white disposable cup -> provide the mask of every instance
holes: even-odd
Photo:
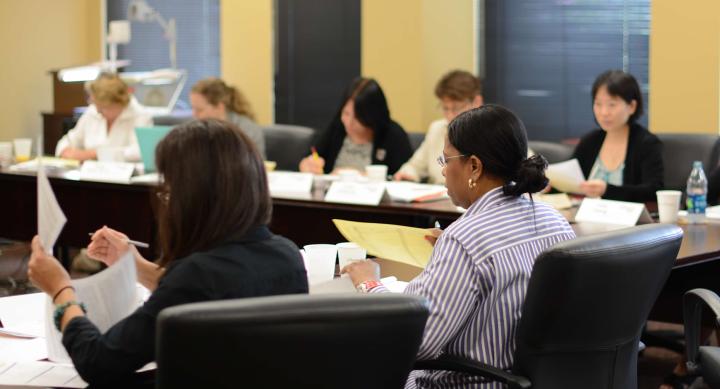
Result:
[[[28,138],[18,138],[13,140],[14,148],[14,153],[17,160],[26,160],[30,158],[31,153],[32,139]]]
[[[338,253],[339,267],[341,270],[351,262],[353,261],[366,259],[367,251],[355,243],[349,242],[344,242],[336,244]]]
[[[387,175],[387,169],[388,169],[386,165],[369,165],[365,168],[367,179],[368,177],[369,181],[380,182],[386,181]]]
[[[330,244],[314,244],[304,246],[305,256],[304,254],[306,268],[308,277],[308,283],[311,285],[332,280],[334,278],[335,270],[335,265],[337,253],[337,246]]]
[[[105,146],[97,148],[97,157],[98,161],[103,162],[124,162],[124,149],[121,147],[116,147]]]
[[[671,190],[662,190],[656,192],[658,207],[659,219],[660,223],[676,223],[678,220],[678,215],[682,193],[681,191]]]
[[[9,166],[12,162],[13,154],[13,147],[11,142],[0,142],[0,167],[5,167]]]

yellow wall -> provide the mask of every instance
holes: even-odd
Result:
[[[272,0],[254,0],[250,1],[228,0],[221,0],[220,6],[221,68],[222,78],[227,82],[240,88],[249,100],[256,114],[258,123],[268,124],[273,122],[274,111],[273,70],[273,33]]]
[[[720,133],[720,3],[716,0],[696,0],[689,6],[686,2],[668,1],[653,1],[651,15],[649,74],[650,86],[649,126],[653,132]]]
[[[36,136],[41,133],[42,125],[40,112],[52,110],[52,81],[47,71],[51,69],[94,62],[100,59],[100,0],[24,0],[20,1],[0,1],[0,46],[3,51],[0,63],[0,83],[4,91],[0,95],[0,141],[23,136]]]
[[[408,131],[425,132],[430,122],[442,116],[433,93],[435,84],[444,73],[452,69],[462,69],[474,72],[474,58],[476,54],[473,21],[473,0],[453,0],[450,7],[448,2],[435,0],[362,0],[361,67],[364,76],[376,78],[382,86],[388,99],[392,116]]]

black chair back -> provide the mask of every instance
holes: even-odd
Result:
[[[253,298],[190,304],[168,308],[162,311],[157,322],[157,388],[195,387],[203,388],[402,388],[411,369],[421,341],[428,313],[426,301],[417,297],[401,295],[296,295]]]
[[[713,154],[713,149],[718,139],[718,135],[706,134],[680,134],[663,133],[656,134],[663,144],[664,185],[666,189],[680,190],[685,191],[687,180],[692,168],[693,161],[698,160],[703,162],[705,172],[708,174],[717,164],[717,152]]]
[[[425,133],[411,132],[407,132],[408,137],[413,151],[416,151],[425,139]]]
[[[301,160],[305,157],[311,154],[312,141],[315,134],[314,130],[308,127],[284,124],[274,124],[263,128],[265,140],[266,155],[267,161],[275,161],[277,170],[297,171]]]
[[[578,238],[558,244],[538,257],[531,276],[516,336],[516,347],[513,373],[527,377],[531,380],[533,388],[637,388],[637,359],[639,338],[649,313],[669,274],[677,256],[682,238],[682,230],[675,225],[652,224]]]
[[[574,150],[574,146],[559,143],[540,141],[529,141],[527,146],[537,154],[544,156],[549,163],[555,163],[565,161],[571,159]]]

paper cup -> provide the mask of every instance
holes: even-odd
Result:
[[[18,138],[13,140],[14,148],[15,158],[17,162],[21,162],[26,161],[30,159],[32,142],[32,139],[28,138]]]
[[[367,178],[371,181],[378,182],[382,182],[386,181],[387,175],[387,165],[368,165],[365,169]]]
[[[660,223],[676,223],[678,219],[678,215],[681,197],[683,192],[674,190],[662,190],[656,192],[658,206],[659,220]]]
[[[334,278],[335,270],[335,265],[337,253],[337,246],[329,244],[314,244],[304,246],[304,256],[309,285],[330,281]]]
[[[341,270],[351,262],[358,260],[364,260],[366,257],[366,250],[354,243],[350,242],[345,242],[336,244],[338,255],[339,263],[339,267]]]
[[[11,142],[0,142],[0,168],[4,168],[9,166],[12,162],[13,156],[13,147]]]

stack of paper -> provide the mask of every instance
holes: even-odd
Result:
[[[401,202],[422,202],[439,200],[448,198],[447,193],[447,189],[442,185],[433,185],[408,182],[388,182],[386,185],[386,191],[391,200]]]
[[[424,268],[431,256],[433,247],[425,238],[429,232],[425,229],[385,224],[356,222],[336,219],[332,219],[340,232],[348,241],[353,242],[366,249],[367,253],[376,257],[395,261],[418,267]]]

